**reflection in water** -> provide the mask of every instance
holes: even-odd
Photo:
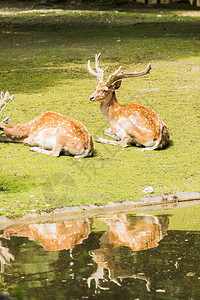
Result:
[[[104,233],[100,239],[100,248],[91,252],[91,256],[98,266],[97,270],[88,279],[88,286],[91,287],[91,280],[95,279],[95,284],[96,290],[101,289],[105,289],[107,288],[100,285],[100,280],[109,280],[120,286],[119,280],[121,281],[127,278],[137,278],[146,281],[146,287],[149,292],[150,288],[150,281],[146,276],[134,274],[130,274],[124,269],[120,268],[119,264],[115,262],[115,257],[117,249],[122,246],[129,247],[133,251],[140,251],[152,248],[158,246],[158,242],[166,235],[169,222],[167,217],[156,217],[151,215],[145,216],[129,216],[125,214],[118,215],[113,215],[107,218],[101,219],[109,225],[109,229]],[[108,275],[106,276],[106,270]]]
[[[64,222],[48,224],[34,224],[11,227],[5,230],[3,234],[0,237],[7,238],[13,236],[23,237],[27,237],[31,240],[38,240],[45,249],[49,251],[56,251],[66,249],[73,249],[77,245],[82,243],[84,239],[88,238],[88,236],[91,231],[91,227],[92,223],[91,219],[87,219],[85,220],[76,220]]]
[[[114,249],[121,246],[125,246],[130,248],[134,251],[139,251],[149,249],[158,246],[158,242],[166,235],[168,227],[169,222],[168,217],[158,217],[150,215],[146,216],[139,215],[131,216],[124,214],[119,215],[115,215],[108,218],[103,219],[110,227],[108,231],[104,233],[101,238],[101,242],[102,248],[110,247]]]
[[[3,273],[5,269],[5,265],[11,265],[11,262],[9,261],[14,260],[14,256],[11,254],[10,253],[8,248],[2,246],[2,244],[0,241],[0,255],[1,269],[1,273]]]
[[[13,296],[14,283],[23,288],[23,293],[29,299],[50,299],[54,300],[69,299],[114,299],[120,295],[121,299],[160,299],[157,293],[166,293],[164,299],[196,299],[200,292],[199,284],[200,270],[198,264],[199,258],[200,236],[198,232],[194,233],[168,230],[170,218],[166,215],[158,216],[148,215],[116,214],[102,217],[60,222],[56,223],[32,224],[8,227],[0,232],[0,257],[1,263],[0,288]],[[102,227],[107,229],[102,231]]]

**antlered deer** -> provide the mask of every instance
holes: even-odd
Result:
[[[90,251],[90,254],[97,265],[97,270],[86,280],[90,289],[91,283],[94,279],[96,291],[99,289],[107,289],[104,284],[103,288],[100,283],[108,279],[118,285],[121,286],[120,280],[133,278],[143,280],[145,281],[147,290],[150,291],[150,278],[149,278],[143,274],[133,274],[133,272],[120,267],[116,260],[116,255],[120,247],[127,247],[133,251],[143,251],[152,248],[157,247],[159,242],[167,233],[169,222],[168,216],[139,215],[134,216],[123,214],[116,215],[112,215],[105,218],[98,218],[109,224],[109,229],[100,237],[100,248]]]
[[[3,122],[0,122],[0,130],[2,130],[4,135],[0,135],[0,142],[20,142],[33,147],[30,150],[49,155],[56,157],[62,152],[66,155],[74,155],[75,158],[81,158],[93,155],[93,145],[92,138],[85,126],[78,121],[69,117],[53,111],[47,111],[33,120],[26,123],[16,124],[7,124]],[[1,97],[5,98],[3,92]],[[10,98],[9,94],[6,95]]]
[[[141,150],[153,150],[159,148],[164,148],[167,144],[169,140],[169,132],[167,126],[153,110],[139,103],[135,102],[130,104],[124,105],[119,104],[116,98],[115,90],[119,88],[121,84],[121,80],[119,79],[134,77],[138,77],[149,73],[151,67],[150,63],[144,71],[140,72],[129,73],[129,74],[121,72],[121,66],[114,73],[109,76],[108,80],[104,84],[103,79],[103,73],[108,68],[102,69],[99,66],[99,58],[100,54],[96,54],[95,59],[96,72],[92,70],[89,59],[88,64],[88,69],[91,74],[97,77],[98,81],[98,85],[94,93],[90,96],[90,100],[95,102],[96,101],[101,102],[100,109],[102,113],[110,124],[110,128],[105,130],[104,134],[115,139],[117,141],[113,141],[103,138],[96,139],[97,142],[110,144],[111,145],[125,147],[129,144],[135,144],[138,146],[146,146]]]

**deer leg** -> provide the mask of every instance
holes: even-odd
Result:
[[[130,142],[131,138],[129,137],[126,137],[122,138],[123,139],[119,142],[118,146],[126,148],[124,147],[127,147],[127,144]]]
[[[58,157],[59,156],[61,151],[62,151],[63,147],[63,144],[59,143],[56,143],[55,147],[54,148],[51,152],[50,155],[56,157]]]
[[[31,147],[29,150],[44,154],[49,155],[56,157],[58,157],[63,148],[62,137],[63,136],[57,136],[56,139],[55,145],[53,146],[53,150],[46,150],[49,149],[49,144],[48,146],[42,145],[42,142],[40,146],[41,147]],[[25,140],[26,144],[31,145],[37,145],[32,141],[34,140],[30,138]],[[46,148],[48,149],[45,149]]]
[[[86,152],[84,153],[79,155],[75,155],[74,158],[83,158],[87,156],[88,152]]]
[[[53,150],[54,151],[44,149],[39,147],[31,147],[29,150],[40,153],[52,156],[57,157],[61,154],[60,153],[58,150],[57,152]]]
[[[139,149],[138,150],[143,152],[144,151],[149,151],[157,149],[160,143],[158,140],[154,142],[153,145],[148,147],[148,144],[145,148]]]
[[[53,151],[46,150],[39,147],[32,147],[28,149],[31,151],[32,151],[45,154],[47,155],[51,155],[51,152]]]
[[[117,141],[113,141],[103,138],[99,138],[95,140],[96,142],[101,143],[109,144],[115,146],[116,146],[120,143]]]
[[[109,144],[115,146],[123,147],[127,147],[128,142],[130,141],[130,137],[126,137],[124,138],[120,141],[112,141],[107,139],[101,138],[97,139],[96,142]]]
[[[120,140],[115,133],[112,132],[112,128],[111,127],[109,128],[104,130],[104,133],[105,135],[110,137],[118,141],[119,140]]]
[[[52,156],[57,157],[61,154],[60,153],[58,150],[57,152],[53,150],[52,152],[52,150],[48,150],[38,147],[32,147],[28,149],[31,151],[32,151],[48,155]]]

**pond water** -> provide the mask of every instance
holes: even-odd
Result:
[[[15,299],[53,299],[58,300],[65,299],[69,300],[80,299],[125,299],[129,300],[154,299],[200,299],[200,265],[199,261],[200,239],[200,204],[187,207],[179,207],[170,210],[148,211],[137,211],[129,213],[122,213],[92,216],[87,218],[67,220],[63,217],[59,222],[14,224],[0,231],[0,261],[1,265],[0,280],[0,288]]]

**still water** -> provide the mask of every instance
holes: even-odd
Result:
[[[133,300],[154,299],[200,299],[200,205],[194,205],[189,207],[178,207],[170,210],[148,211],[137,211],[129,213],[121,213],[106,215],[101,215],[65,221],[64,215],[59,222],[21,224],[17,225],[13,224],[6,228],[0,230],[0,261],[1,265],[0,280],[0,290],[3,290],[14,299],[45,299],[59,300],[64,299],[68,300],[79,299],[129,299]]]

